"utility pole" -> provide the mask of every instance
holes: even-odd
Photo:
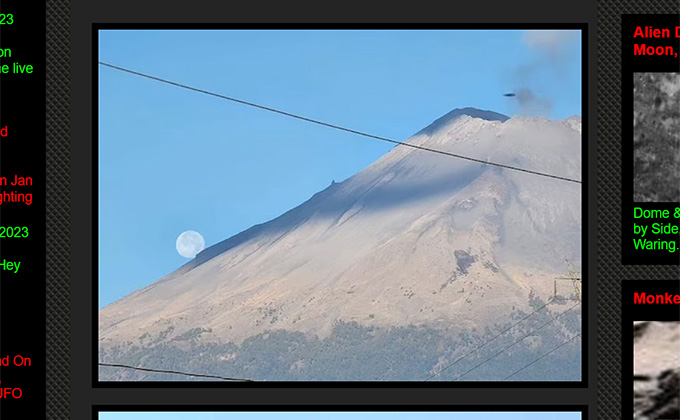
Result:
[[[571,280],[573,285],[575,294],[577,299],[581,302],[581,284],[582,280],[579,271],[572,268],[572,267],[568,260],[566,260],[567,264],[569,268],[567,275],[554,278],[554,299],[557,295],[557,280]]]

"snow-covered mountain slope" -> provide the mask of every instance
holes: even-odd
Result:
[[[249,337],[272,330],[298,331],[324,338],[339,321],[374,327],[426,325],[455,333],[492,326],[508,317],[513,309],[529,310],[529,296],[532,292],[546,300],[553,292],[553,278],[568,272],[567,260],[578,267],[581,259],[581,185],[477,163],[398,145],[371,166],[342,182],[335,183],[292,210],[267,223],[253,227],[206,250],[172,274],[102,309],[99,316],[100,349],[155,336],[154,342],[168,342],[196,328],[202,328],[201,341],[240,343]],[[411,144],[581,180],[581,120],[577,117],[561,121],[522,117],[509,118],[497,113],[469,108],[453,111],[407,140]]]

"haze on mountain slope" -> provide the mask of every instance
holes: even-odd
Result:
[[[581,185],[457,159],[398,145],[371,166],[342,182],[334,183],[296,208],[269,222],[258,225],[203,251],[195,259],[164,278],[102,309],[99,316],[100,361],[132,363],[145,366],[199,369],[262,380],[423,380],[510,322],[537,309],[553,295],[553,278],[568,272],[567,260],[578,266],[581,259]],[[524,117],[509,117],[489,111],[466,108],[452,111],[407,140],[412,144],[581,180],[581,121],[577,116],[561,121]],[[479,369],[464,380],[499,380],[580,330],[580,307],[520,343],[503,358],[497,358],[505,369]],[[512,380],[580,380],[580,341],[554,354],[558,369],[536,366]],[[568,308],[554,303],[488,346],[489,350],[515,341]],[[168,378],[102,369],[102,380],[159,380]],[[481,353],[459,363],[436,379],[455,380]],[[243,360],[247,346],[250,359],[263,350],[262,365],[276,359],[269,369]],[[395,362],[419,353],[423,356],[408,363],[418,368],[395,368]],[[199,348],[206,356],[203,362],[188,361]],[[398,341],[399,350],[387,357],[388,348]],[[337,355],[320,365],[324,352]],[[572,290],[563,284],[560,291],[567,297]],[[368,363],[381,366],[369,374]],[[358,363],[357,355],[370,358]],[[281,346],[279,354],[268,353]]]

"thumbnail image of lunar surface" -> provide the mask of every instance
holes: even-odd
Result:
[[[634,418],[643,420],[680,419],[680,322],[636,321],[634,325]]]

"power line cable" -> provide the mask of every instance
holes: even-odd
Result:
[[[570,178],[493,162],[426,147],[412,144],[352,129],[310,118],[296,114],[217,93],[172,81],[155,76],[108,63],[99,61],[99,65],[170,85],[248,106],[282,115],[318,125],[386,142],[457,158],[478,163],[489,165],[531,174],[564,181],[581,184],[583,181]]]
[[[572,337],[568,340],[559,345],[535,360],[516,371],[502,380],[503,382],[520,372],[531,366],[559,349],[572,341],[576,338],[581,336],[581,332]]]
[[[109,367],[129,369],[133,370],[149,372],[182,375],[186,376],[195,377],[217,379],[228,381],[249,382],[254,382],[253,380],[240,378],[235,378],[204,374],[189,373],[185,372],[170,370],[165,370],[132,366],[128,365],[120,364],[115,364],[103,363],[99,362],[98,365],[104,367]]]
[[[467,371],[460,375],[455,379],[457,381],[471,372],[482,366],[494,358],[503,353],[512,347],[545,327],[550,324],[554,322],[563,315],[579,305],[579,302],[568,309],[564,311],[554,318],[533,331],[527,334],[521,338],[497,353],[491,356]]]
[[[433,378],[437,376],[471,354],[477,351],[492,341],[509,331],[522,322],[546,307],[556,300],[554,296],[546,303],[533,311],[509,327],[499,333],[479,346],[471,350],[465,354],[461,356],[448,365],[441,369],[437,372],[428,377],[425,381],[428,381]]]

